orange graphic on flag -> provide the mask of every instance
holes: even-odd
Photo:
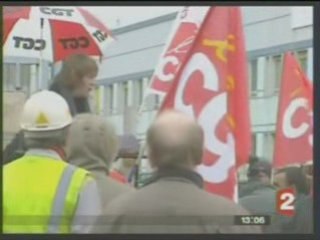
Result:
[[[218,59],[224,62],[227,62],[226,51],[230,51],[234,52],[235,50],[235,46],[234,44],[230,44],[229,40],[234,40],[235,38],[235,36],[230,34],[229,36],[228,34],[228,39],[223,41],[220,40],[216,40],[204,39],[202,43],[204,46],[211,47],[215,47],[216,49],[215,54]]]

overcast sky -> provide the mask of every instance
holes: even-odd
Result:
[[[111,29],[124,26],[130,24],[159,16],[178,11],[182,8],[181,6],[177,7],[172,6],[168,7],[158,7],[160,6],[155,7],[151,6],[143,7],[134,6],[128,7],[122,6],[124,7],[106,7],[101,6],[97,7],[86,7],[89,11],[106,24]],[[119,23],[116,21],[119,20]]]

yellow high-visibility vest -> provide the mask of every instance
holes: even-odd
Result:
[[[89,174],[86,170],[70,165],[63,161],[41,156],[25,155],[25,156],[4,166],[3,173],[3,233],[70,233],[72,220],[76,209],[78,198],[84,184],[88,179]]]

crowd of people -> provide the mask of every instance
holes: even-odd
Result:
[[[240,204],[252,214],[259,214],[271,216],[272,220],[270,225],[264,227],[264,232],[269,233],[313,233],[313,203],[311,186],[307,181],[307,176],[304,172],[304,168],[299,166],[292,166],[275,171],[272,175],[272,165],[267,161],[254,157],[250,158],[250,164],[248,172],[248,181],[244,184],[240,185],[239,190]],[[296,213],[294,217],[281,216],[277,211],[277,190],[291,188],[295,190],[296,194],[296,198],[294,202],[294,208]]]
[[[312,197],[305,173],[301,167],[292,167],[280,170],[274,174],[270,163],[256,157],[251,158],[248,173],[248,182],[239,187],[239,199],[238,203],[208,192],[203,189],[203,178],[194,170],[201,162],[203,151],[203,130],[193,119],[177,111],[164,111],[156,118],[147,131],[148,158],[151,166],[155,169],[155,174],[143,187],[136,189],[124,181],[120,182],[110,177],[109,171],[118,151],[118,139],[114,127],[102,117],[92,114],[88,102],[89,93],[93,89],[98,71],[97,63],[86,55],[79,54],[71,56],[64,61],[61,71],[55,78],[50,89],[35,93],[25,103],[21,119],[21,130],[4,150],[3,191],[3,233],[185,233],[313,233]],[[278,188],[294,187],[297,192],[296,213],[294,217],[282,217],[276,211],[276,193]],[[272,216],[272,220],[270,226],[237,226],[229,222],[233,215],[249,215],[260,214]]]

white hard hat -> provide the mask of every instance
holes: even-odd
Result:
[[[54,92],[45,90],[36,93],[31,96],[26,102],[23,109],[20,125],[23,130],[40,132],[44,131],[59,130],[64,128],[72,123],[72,117],[67,102],[58,94]]]

